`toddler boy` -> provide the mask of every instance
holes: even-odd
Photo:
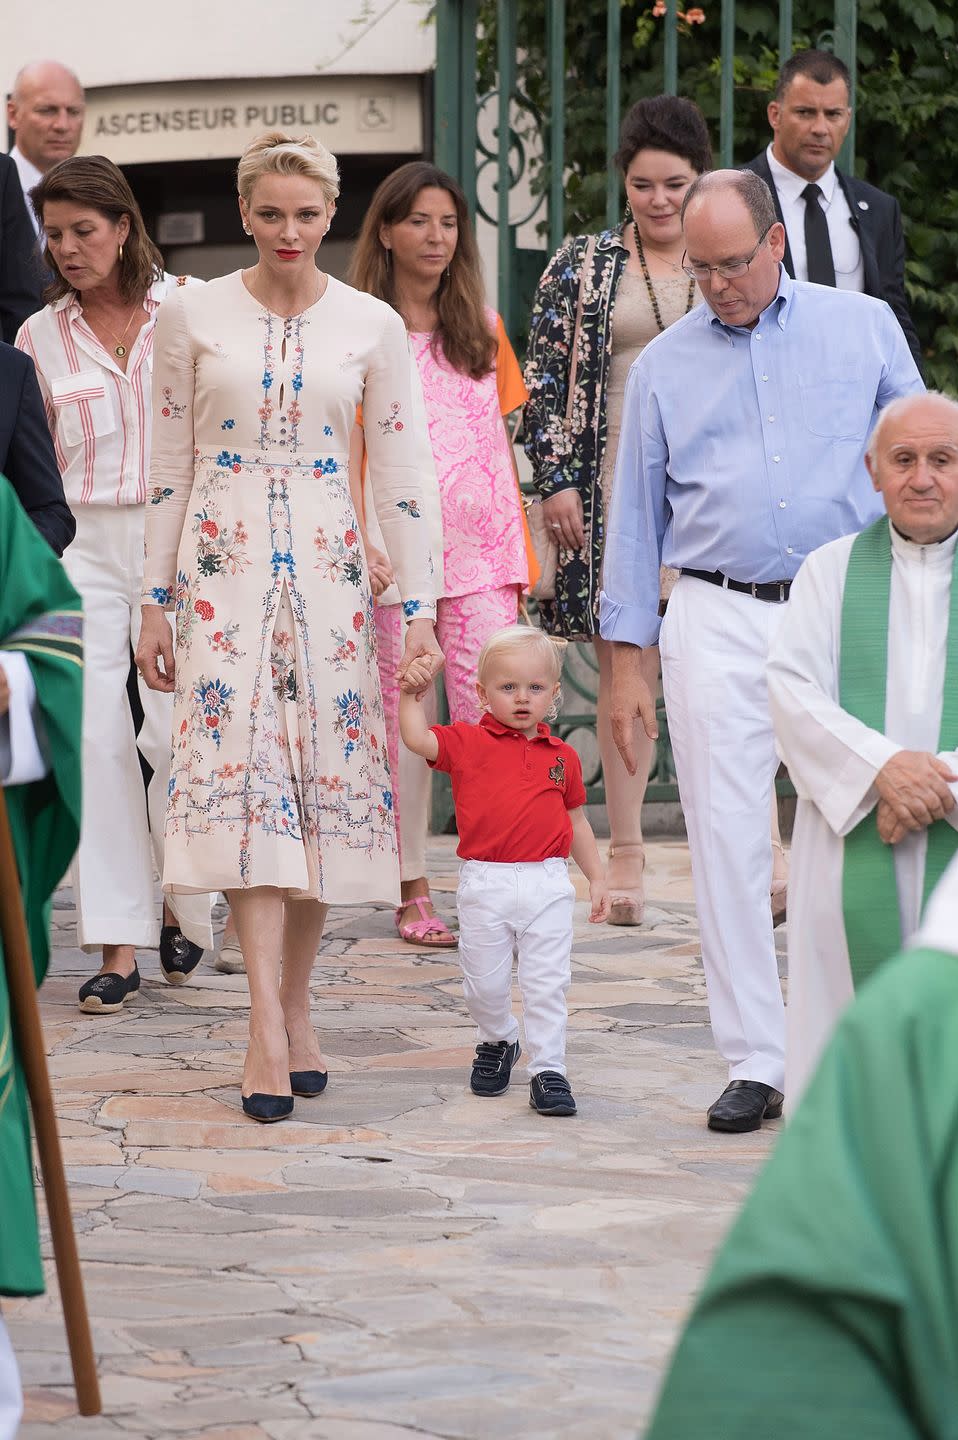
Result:
[[[518,951],[518,976],[529,1059],[530,1105],[543,1115],[575,1115],[576,1105],[566,1073],[565,1047],[575,891],[567,871],[570,852],[590,883],[591,922],[605,920],[610,898],[595,840],[584,811],[585,797],[580,761],[573,748],[552,735],[544,721],[558,713],[561,649],[542,630],[516,625],[495,633],[479,653],[477,693],[485,711],[480,722],[428,727],[419,699],[431,682],[429,663],[412,662],[405,673],[400,704],[400,731],[407,747],[450,775],[456,807],[461,865],[457,902],[460,929],[459,952],[467,1007],[479,1030],[470,1084],[475,1095],[502,1095],[521,1052],[511,1003],[513,955]]]

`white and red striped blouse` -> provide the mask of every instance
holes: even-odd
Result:
[[[144,303],[150,317],[134,340],[125,374],[85,321],[77,296],[72,293],[31,316],[21,328],[15,343],[34,360],[68,504],[74,509],[79,505],[142,505],[146,499],[151,437],[151,383],[153,342],[156,314],[168,290],[188,280],[166,274],[152,285]]]

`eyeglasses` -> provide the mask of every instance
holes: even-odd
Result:
[[[771,223],[762,234],[753,250],[747,258],[713,265],[695,263],[682,265],[682,269],[687,276],[700,282],[710,281],[713,272],[728,280],[739,278],[747,273],[760,248],[764,243],[772,227]]]

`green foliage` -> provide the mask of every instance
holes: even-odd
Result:
[[[924,343],[928,384],[958,392],[958,237],[954,222],[958,197],[958,29],[955,7],[941,0],[860,0],[858,11],[858,86],[856,110],[856,173],[896,195],[902,207],[908,250],[906,281],[916,325]],[[605,130],[607,0],[577,0],[568,6],[566,34],[565,179],[565,229],[570,233],[599,228],[604,222],[608,157]],[[766,145],[769,133],[765,111],[778,65],[778,6],[741,0],[736,6],[734,155],[737,163],[748,161]],[[662,89],[664,19],[653,16],[653,0],[622,0],[621,89],[623,108]],[[705,22],[679,26],[679,89],[701,105],[718,143],[720,67],[720,0],[704,0]],[[519,88],[541,115],[550,112],[546,42],[546,0],[518,0]],[[832,0],[794,0],[795,49],[826,41],[836,19]],[[496,0],[480,0],[480,91],[495,88]],[[536,186],[548,185],[548,161],[535,174]]]

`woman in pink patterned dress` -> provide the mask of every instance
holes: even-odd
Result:
[[[357,243],[350,279],[358,288],[390,303],[404,320],[419,373],[441,500],[442,572],[436,634],[446,657],[445,685],[452,722],[479,720],[476,668],[479,652],[491,634],[517,620],[520,594],[530,584],[526,532],[512,449],[503,418],[525,403],[526,393],[520,370],[499,316],[485,305],[478,253],[464,194],[454,179],[426,162],[410,162],[387,177],[374,194]],[[376,624],[391,768],[398,779],[398,815],[403,903],[396,916],[399,933],[413,944],[454,947],[456,939],[433,910],[424,864],[429,771],[420,758],[399,755],[398,688],[394,678],[400,651],[401,620],[397,594],[391,588],[378,598]],[[367,500],[367,523],[375,557],[376,520]]]
[[[250,983],[250,1035],[242,1086],[244,1111],[260,1121],[280,1119],[292,1112],[294,1095],[318,1095],[327,1072],[310,1018],[310,978],[328,905],[399,899],[399,872],[382,702],[376,665],[372,594],[349,485],[348,454],[358,404],[365,409],[373,491],[402,593],[407,658],[426,653],[441,666],[433,629],[434,599],[417,461],[420,447],[411,408],[412,368],[402,325],[391,308],[317,270],[316,253],[333,217],[339,182],[335,160],[317,141],[271,132],[248,146],[238,171],[240,215],[258,250],[258,264],[194,289],[177,290],[161,311],[157,329],[152,504],[148,507],[142,631],[136,659],[150,687],[174,691],[174,718],[164,888],[173,893],[222,890],[228,894]],[[165,609],[175,609],[177,644],[175,662]]]

